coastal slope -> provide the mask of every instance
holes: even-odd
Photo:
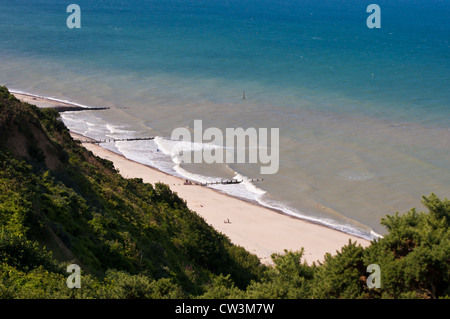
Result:
[[[189,208],[195,211],[217,230],[228,236],[232,242],[245,248],[259,257],[263,263],[272,264],[271,254],[282,253],[286,250],[291,250],[295,251],[304,248],[304,260],[311,264],[313,262],[322,261],[326,253],[334,254],[350,240],[358,243],[365,247],[371,244],[368,240],[357,237],[320,225],[289,216],[262,206],[227,195],[206,187],[197,185],[184,185],[184,180],[167,174],[142,164],[135,162],[95,144],[85,144],[84,146],[98,156],[110,160],[123,176],[127,178],[142,178],[144,182],[151,183],[161,182],[167,185],[182,198],[186,201]],[[73,137],[83,140],[82,136],[72,133]]]
[[[387,216],[380,221],[387,231],[386,235],[363,246],[357,237],[354,241],[345,234],[317,225],[304,222],[200,186],[184,185],[183,181],[92,145],[87,149],[71,137],[58,112],[51,107],[42,109],[19,100],[0,86],[0,298],[88,298],[109,299],[162,298],[252,299],[405,298],[449,298],[450,239],[450,200],[441,200],[435,195],[423,196],[422,202],[429,212],[418,212],[413,208],[409,212]],[[67,269],[68,264],[76,264],[82,268],[81,289],[71,289]],[[315,256],[334,247],[315,263]],[[329,241],[347,240],[332,247]],[[272,253],[270,266],[264,254]]]
[[[241,246],[258,256],[263,263],[272,264],[271,254],[276,253],[283,253],[285,249],[295,251],[304,248],[304,260],[310,264],[317,261],[322,261],[326,253],[334,254],[350,240],[358,243],[365,247],[369,245],[370,241],[334,229],[286,215],[272,209],[227,195],[206,187],[194,185],[184,185],[184,180],[167,174],[156,169],[128,159],[121,155],[103,148],[99,145],[85,143],[84,147],[100,157],[111,161],[124,178],[142,178],[144,182],[153,184],[159,182],[166,184],[186,202],[189,208],[204,218],[208,224],[212,225],[215,229],[229,237],[234,244]],[[36,103],[42,108],[72,107],[70,103],[62,103],[58,101],[16,93],[16,97],[25,102]],[[71,136],[76,140],[87,140],[88,138],[71,131]]]

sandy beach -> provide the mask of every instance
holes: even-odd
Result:
[[[17,98],[24,102],[38,106],[40,108],[45,108],[54,107],[52,108],[61,107],[65,107],[69,108],[74,106],[74,105],[60,101],[52,100],[43,97],[19,93],[12,91],[11,93]]]
[[[263,263],[271,264],[271,254],[276,253],[282,253],[286,250],[297,251],[304,247],[304,260],[309,263],[316,261],[322,261],[326,253],[334,254],[350,240],[355,241],[364,246],[370,245],[370,241],[320,225],[289,216],[265,207],[227,195],[207,187],[195,185],[184,185],[184,180],[147,166],[128,159],[119,154],[109,151],[96,144],[87,144],[82,145],[98,156],[112,161],[123,177],[128,178],[142,178],[144,182],[151,183],[161,182],[169,185],[171,189],[187,202],[188,207],[199,214],[215,229],[229,237],[232,242],[245,248],[258,256]],[[43,107],[61,106],[61,102],[20,94],[15,94],[16,97],[27,102]],[[84,140],[87,138],[72,131],[72,138]]]
[[[105,149],[95,144],[82,144],[98,156],[110,160],[125,178],[142,178],[144,182],[151,183],[161,182],[169,185],[171,189],[187,202],[188,207],[204,218],[208,224],[229,237],[233,243],[244,247],[249,251],[255,254],[265,263],[270,264],[271,260],[270,256],[274,253],[282,253],[284,249],[296,251],[304,247],[305,251],[304,259],[309,263],[322,259],[326,253],[334,253],[350,240],[355,241],[366,247],[370,242],[365,240],[319,225],[288,216],[256,204],[235,198],[203,186],[193,185],[184,185],[184,180],[167,174],[144,165],[127,159],[120,155]],[[74,139],[84,139],[80,135],[72,133]]]

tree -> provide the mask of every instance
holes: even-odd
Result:
[[[422,212],[418,213],[413,209],[403,215],[396,214],[382,219],[382,223],[389,232],[384,238],[374,241],[371,246],[367,248],[364,259],[368,263],[377,263],[381,268],[381,277],[383,297],[399,298],[409,296],[414,292],[416,297],[435,298],[449,294],[450,264],[450,237],[449,226],[450,204],[447,199],[441,201],[434,193],[427,197],[423,197],[422,203],[429,209],[428,213]]]
[[[247,289],[247,298],[268,299],[281,298],[290,299],[309,298],[311,287],[311,282],[316,270],[315,263],[311,266],[307,265],[306,262],[301,262],[305,250],[302,247],[300,251],[289,251],[285,250],[283,254],[274,254],[271,256],[275,266],[274,268],[269,268],[265,273],[263,279],[259,282],[254,281]]]
[[[313,280],[312,297],[321,299],[336,298],[342,298],[351,299],[360,297],[363,290],[366,267],[363,262],[364,248],[349,239],[349,243],[345,246],[334,256],[328,253],[325,255],[325,259],[323,263],[319,264],[317,272]]]

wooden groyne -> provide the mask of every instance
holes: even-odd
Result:
[[[53,108],[59,112],[76,111],[91,111],[111,109],[108,107],[90,107],[72,106],[68,106],[61,105],[52,107]]]
[[[133,138],[115,139],[106,139],[96,140],[92,139],[88,140],[78,140],[82,143],[86,143],[95,144],[112,142],[123,141],[135,141],[148,140],[152,140],[155,138],[153,137],[145,137],[141,138]]]
[[[197,185],[201,186],[214,185],[223,185],[234,184],[238,184],[243,182],[243,180],[231,179],[229,180],[223,180],[212,182],[198,182],[187,180],[185,180],[184,185]],[[250,179],[247,181],[254,182],[259,181],[263,181],[263,179]]]

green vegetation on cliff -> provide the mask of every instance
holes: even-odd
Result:
[[[388,216],[381,221],[389,233],[365,249],[351,242],[334,255],[327,255],[322,263],[307,265],[302,261],[303,250],[273,256],[275,266],[269,267],[260,264],[259,259],[242,248],[232,244],[228,238],[214,230],[166,185],[158,183],[154,185],[143,183],[141,179],[124,179],[115,169],[112,163],[95,156],[71,138],[57,111],[50,109],[41,109],[18,100],[4,87],[0,87],[0,298],[436,298],[449,295],[450,235],[449,228],[450,202],[446,199],[441,201],[433,194],[423,199],[429,213],[417,213],[414,209],[403,215]],[[73,263],[80,265],[82,270],[82,288],[70,290],[66,284],[67,277],[66,266]],[[381,270],[381,288],[369,289],[366,281],[369,264],[378,264]]]

